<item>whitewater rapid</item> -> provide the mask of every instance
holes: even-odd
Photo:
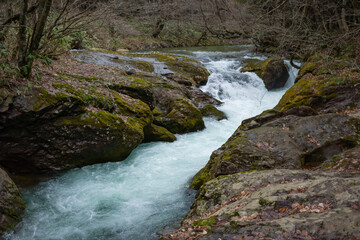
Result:
[[[199,132],[181,135],[176,135],[178,140],[172,143],[153,143],[141,144],[125,161],[112,163],[99,164],[71,170],[33,187],[21,190],[27,205],[26,214],[23,221],[19,224],[16,233],[5,234],[5,239],[10,240],[102,240],[129,239],[136,240],[157,239],[156,232],[165,226],[170,226],[177,223],[187,212],[194,198],[194,191],[188,189],[188,185],[193,175],[205,165],[209,159],[212,152],[222,145],[232,134],[244,119],[251,117],[275,106],[288,87],[292,85],[296,74],[295,70],[289,67],[291,76],[285,88],[275,91],[267,91],[262,81],[253,73],[240,73],[244,58],[251,57],[259,57],[246,50],[209,51],[205,50],[179,51],[175,53],[189,55],[201,61],[211,73],[208,84],[201,89],[209,93],[225,103],[219,108],[227,114],[228,120],[217,121],[210,119],[205,119],[206,129]]]

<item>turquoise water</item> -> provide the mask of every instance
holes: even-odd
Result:
[[[217,121],[210,119],[205,119],[206,129],[199,132],[181,135],[177,135],[178,140],[172,143],[150,143],[140,145],[125,161],[113,163],[99,164],[71,170],[33,187],[21,190],[27,205],[26,217],[18,226],[16,233],[9,233],[4,237],[9,240],[48,239],[58,240],[127,239],[140,240],[157,238],[156,232],[165,226],[171,226],[180,220],[187,212],[194,198],[194,191],[187,189],[192,176],[206,164],[212,152],[222,145],[231,135],[240,124],[242,120],[253,116],[275,106],[285,91],[293,82],[296,72],[290,68],[291,77],[284,89],[268,92],[261,81],[254,73],[240,73],[243,58],[255,56],[242,46],[237,48],[193,49],[174,50],[173,53],[190,55],[203,63],[210,72],[209,83],[201,89],[224,102],[221,108],[228,116],[227,120]]]

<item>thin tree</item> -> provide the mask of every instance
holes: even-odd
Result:
[[[34,29],[29,44],[27,44],[26,28],[27,24],[28,0],[22,0],[22,12],[20,16],[19,24],[18,41],[18,65],[20,72],[23,77],[28,77],[31,75],[34,56],[39,48],[45,27],[50,11],[52,3],[52,0],[40,0],[38,8],[38,20],[36,21]]]

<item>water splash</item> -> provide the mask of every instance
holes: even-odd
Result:
[[[173,224],[181,219],[189,209],[195,193],[187,188],[191,177],[207,163],[212,152],[223,144],[231,135],[243,120],[275,106],[285,91],[293,82],[296,72],[292,73],[286,88],[275,91],[267,91],[262,81],[253,73],[239,73],[242,66],[242,60],[249,52],[242,50],[237,52],[201,51],[195,51],[189,52],[192,56],[203,62],[211,73],[208,84],[201,89],[224,101],[220,109],[228,115],[228,120],[217,121],[210,119],[205,119],[206,129],[200,132],[181,135],[177,135],[178,140],[172,143],[150,143],[141,145],[123,162],[99,164],[71,170],[48,181],[44,182],[30,189],[23,189],[22,193],[27,204],[26,216],[19,225],[16,233],[9,233],[4,238],[8,240],[42,240],[46,239],[57,240],[127,239],[140,240],[157,238],[156,232],[164,226]]]

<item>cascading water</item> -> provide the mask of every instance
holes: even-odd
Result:
[[[130,239],[135,240],[156,239],[156,232],[164,226],[173,224],[186,214],[193,199],[195,193],[187,188],[189,181],[193,175],[207,163],[212,152],[223,144],[240,124],[242,120],[253,116],[275,106],[285,91],[293,82],[296,73],[292,68],[290,72],[291,77],[284,89],[268,92],[261,80],[254,73],[239,73],[243,58],[252,54],[247,51],[195,51],[187,52],[179,51],[178,54],[190,54],[204,64],[211,73],[208,84],[201,88],[224,102],[220,109],[227,114],[229,120],[216,121],[212,119],[206,119],[206,129],[200,132],[181,135],[177,136],[178,140],[173,143],[150,143],[140,145],[125,161],[114,163],[99,164],[72,170],[29,189],[23,189],[22,193],[27,205],[27,211],[24,219],[20,224],[16,233],[9,233],[4,238],[9,240],[46,239],[58,240],[62,239],[71,240],[84,239],[88,240],[111,239]]]

